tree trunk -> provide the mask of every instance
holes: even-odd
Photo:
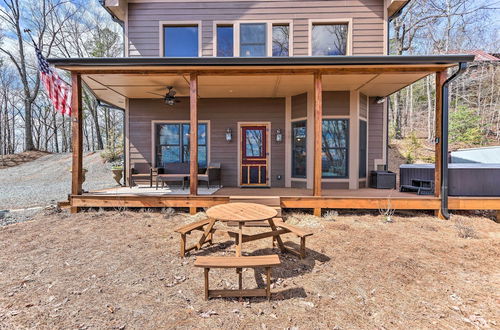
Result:
[[[27,151],[34,150],[35,148],[33,140],[32,129],[32,104],[30,100],[26,99],[25,99],[24,103],[25,109],[25,148],[23,148]]]
[[[432,121],[433,115],[433,110],[431,90],[431,80],[429,75],[426,79],[426,83],[427,101],[427,138],[430,142],[431,141],[433,137],[433,129],[432,131],[433,123],[433,119]]]

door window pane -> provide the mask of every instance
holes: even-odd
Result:
[[[234,43],[233,32],[233,26],[217,26],[217,57],[234,57],[233,50]]]
[[[306,142],[307,132],[306,125],[306,121],[301,121],[292,123],[292,177],[305,178],[306,176],[307,165]]]
[[[348,177],[348,141],[349,137],[348,120],[344,119],[324,119],[322,122],[322,177]]]
[[[164,57],[198,57],[198,26],[164,26]]]
[[[289,25],[273,25],[272,31],[273,43],[273,56],[289,56]]]
[[[263,157],[263,131],[259,129],[246,129],[246,139],[245,143],[246,147],[246,157]]]
[[[324,56],[347,55],[347,48],[348,24],[315,24],[312,28],[312,56]]]
[[[240,24],[240,57],[252,57],[259,56],[261,57],[266,56],[266,23],[252,23],[248,24]]]

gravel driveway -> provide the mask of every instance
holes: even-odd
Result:
[[[71,153],[65,153],[63,154],[51,154],[21,165],[4,169],[0,169],[0,209],[21,209],[40,206],[43,207],[55,203],[59,201],[66,200],[71,188],[71,176],[70,172],[71,164]],[[84,153],[84,168],[88,169],[86,176],[86,180],[82,186],[85,191],[117,186],[113,179],[110,167],[112,165],[103,163],[99,153]]]

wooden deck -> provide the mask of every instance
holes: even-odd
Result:
[[[193,212],[198,208],[205,208],[230,202],[235,199],[260,200],[264,203],[266,199],[278,201],[279,205],[274,205],[283,209],[292,208],[314,209],[316,214],[323,209],[348,209],[371,210],[385,209],[406,210],[439,210],[441,205],[440,199],[433,196],[421,196],[410,193],[403,193],[396,190],[381,190],[368,188],[356,190],[323,190],[323,196],[314,197],[311,190],[290,188],[233,188],[229,187],[221,189],[210,195],[191,196],[187,194],[179,195],[158,192],[154,193],[131,194],[128,190],[124,189],[122,193],[115,189],[114,193],[92,192],[71,196],[69,205],[73,207],[138,207],[159,208],[163,207],[188,208]],[[449,197],[449,210],[496,210],[500,216],[500,197]]]

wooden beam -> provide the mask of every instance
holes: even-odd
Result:
[[[190,135],[189,139],[190,147],[190,194],[194,196],[197,195],[198,185],[198,106],[197,102],[198,88],[198,75],[195,73],[191,73],[190,76]]]
[[[319,209],[323,208],[344,209],[380,209],[389,208],[399,210],[438,210],[440,206],[440,199],[433,196],[405,197],[336,197],[324,196],[320,197],[304,196],[282,196],[280,206],[284,208],[310,208]],[[185,195],[169,196],[139,195],[84,194],[70,196],[71,207],[147,207],[151,208],[160,207],[204,208],[229,202],[230,196],[224,196],[203,195],[195,196]],[[449,197],[449,210],[495,210],[500,211],[500,197]]]
[[[168,76],[179,76],[188,75],[195,73],[201,76],[249,76],[256,75],[260,76],[271,75],[310,75],[319,72],[324,75],[333,74],[341,75],[352,74],[358,75],[363,74],[400,73],[430,74],[456,65],[436,65],[416,66],[408,65],[404,66],[388,65],[378,65],[380,66],[363,67],[353,66],[317,69],[311,69],[310,67],[298,68],[280,68],[276,69],[256,68],[238,68],[204,69],[200,68],[192,69],[188,68],[184,69],[168,69],[160,70],[156,68],[149,68],[145,67],[117,69],[104,66],[99,68],[91,68],[87,69],[81,68],[61,67],[60,68],[76,73],[87,75],[102,74],[127,74],[141,76],[153,76],[157,75]]]
[[[314,146],[313,157],[314,161],[313,180],[313,196],[321,196],[321,145],[322,141],[321,136],[321,123],[323,116],[323,85],[321,79],[321,73],[317,72],[314,75]]]
[[[447,78],[447,71],[440,71],[436,73],[436,89],[435,130],[435,187],[435,191],[434,195],[439,198],[441,194],[441,175],[442,171],[441,164],[442,156],[441,154],[442,136],[442,87]]]
[[[70,196],[71,206],[78,207],[163,207],[201,208],[215,206],[213,205],[225,204],[229,202],[229,197],[225,196],[191,196],[187,195],[181,196],[165,196],[143,195],[114,195],[109,196],[103,195],[96,195],[87,194],[83,195]]]
[[[72,83],[72,95],[71,104],[72,112],[71,117],[72,121],[71,125],[72,129],[72,182],[71,191],[72,195],[82,195],[83,171],[83,137],[82,120],[83,116],[82,101],[82,86],[81,75],[73,73],[71,77]],[[75,207],[71,207],[71,213],[77,213],[79,209]]]

